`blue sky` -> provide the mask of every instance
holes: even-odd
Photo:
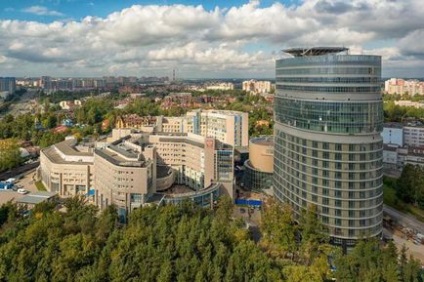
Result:
[[[197,6],[201,5],[210,11],[216,7],[225,8],[230,8],[234,6],[239,6],[244,4],[249,1],[235,0],[199,1],[194,0],[180,1],[163,0],[161,1],[147,1],[125,0],[37,0],[19,0],[17,1],[0,1],[0,18],[5,19],[13,19],[34,21],[49,22],[56,20],[61,17],[67,19],[71,19],[78,20],[88,16],[105,17],[111,13],[136,5],[173,5],[177,4]],[[52,16],[47,13],[43,15],[39,14],[25,12],[28,8],[37,6],[47,8],[49,12],[53,11]],[[261,7],[269,6],[276,2],[280,2],[289,5],[293,5],[299,2],[293,0],[277,1],[266,0],[259,3]],[[59,13],[63,15],[55,14],[54,12]]]
[[[57,76],[148,75],[171,75],[173,69],[177,70],[178,76],[186,78],[255,77],[274,78],[274,60],[284,56],[280,50],[289,47],[332,46],[349,46],[351,53],[381,55],[383,59],[383,77],[424,77],[424,33],[422,0],[298,0],[272,1],[266,0],[236,1],[232,0],[222,1],[170,1],[98,0],[87,1],[77,0],[20,0],[16,1],[0,1],[0,76],[33,76],[48,75]]]

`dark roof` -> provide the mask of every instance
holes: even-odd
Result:
[[[252,138],[250,140],[251,143],[266,146],[273,146],[274,144],[273,136],[262,136],[258,137]]]
[[[296,48],[284,49],[283,52],[288,53],[294,56],[294,57],[311,56],[317,56],[324,55],[332,53],[338,53],[349,50],[348,48],[344,47],[313,47],[311,48]]]

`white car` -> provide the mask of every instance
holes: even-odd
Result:
[[[18,189],[17,192],[21,194],[26,194],[30,191],[28,191],[24,189]]]

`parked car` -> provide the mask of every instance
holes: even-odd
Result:
[[[21,188],[22,189],[18,189],[17,192],[21,194],[27,194],[29,191],[26,190]]]

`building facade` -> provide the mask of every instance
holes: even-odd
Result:
[[[268,189],[272,187],[273,167],[274,145],[273,141],[273,137],[269,136],[265,136],[261,137],[252,138],[249,142],[249,159],[244,162],[245,169],[243,179],[243,187],[248,190],[256,191],[260,191],[263,189]]]
[[[250,80],[248,81],[243,81],[242,84],[242,90],[246,91],[247,92],[255,94],[259,94],[270,93],[272,88],[271,82],[269,81],[262,81]]]
[[[156,191],[156,167],[155,148],[151,146],[144,149],[133,143],[131,136],[127,136],[94,151],[95,175],[94,179],[95,197],[95,202],[101,209],[113,204],[117,207],[119,215],[125,217],[127,213],[142,206]]]
[[[236,111],[222,110],[202,110],[200,109],[187,112],[186,115],[179,117],[166,117],[162,116],[152,117],[141,117],[135,114],[118,117],[115,124],[116,128],[123,129],[139,129],[145,132],[184,133],[191,133],[205,137],[212,137],[223,143],[233,146],[248,146],[248,113]]]
[[[69,139],[64,141],[43,149],[40,152],[40,166],[38,171],[41,181],[49,192],[55,192],[62,197],[69,197],[77,195],[85,195],[93,185],[94,169],[94,159],[92,150],[89,148],[76,146],[78,142],[74,139]]]
[[[0,77],[0,97],[4,99],[6,98],[11,94],[13,94],[16,90],[16,81],[15,77]]]
[[[394,94],[403,95],[407,94],[411,96],[418,95],[424,95],[424,82],[416,80],[407,80],[395,78],[391,78],[390,80],[385,81],[385,93],[390,94]]]
[[[132,132],[126,129],[114,129],[114,133],[108,142],[96,143],[95,147],[78,147],[75,138],[44,148],[41,152],[38,174],[48,191],[57,193],[62,197],[78,195],[89,195],[92,202],[102,208],[112,204],[117,207],[119,215],[125,221],[127,213],[146,204],[154,202],[157,197],[165,202],[176,203],[189,198],[205,207],[216,200],[219,195],[226,194],[233,198],[234,148],[211,137],[205,137],[189,133],[148,133]],[[184,190],[173,192],[173,184]]]
[[[346,48],[319,48],[306,49],[298,48],[284,50],[294,58],[276,60],[276,89],[275,106],[274,195],[281,201],[291,204],[297,214],[310,205],[316,205],[322,222],[327,228],[334,244],[353,245],[358,238],[379,236],[382,231],[383,193],[382,186],[382,161],[383,143],[380,133],[383,127],[383,106],[380,92],[381,56],[349,55]]]

